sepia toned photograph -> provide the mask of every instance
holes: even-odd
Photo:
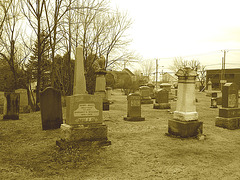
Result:
[[[137,0],[0,0],[0,180],[170,180],[235,180],[240,179],[240,107],[239,95],[240,81],[240,0],[151,0],[147,1]]]

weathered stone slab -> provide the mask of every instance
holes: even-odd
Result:
[[[220,108],[219,111],[219,117],[230,118],[236,117],[240,117],[240,108]]]
[[[141,116],[141,99],[140,95],[136,93],[131,93],[133,94],[129,94],[127,98],[128,102],[127,109],[127,117],[124,117],[124,120],[131,121],[142,121],[146,119],[142,117]]]
[[[63,123],[62,112],[61,95],[60,91],[50,87],[49,87],[40,93],[40,107],[41,111],[42,127],[43,130],[55,129],[60,128],[61,124]]]
[[[67,96],[66,99],[66,106],[67,104],[66,111],[66,124],[73,125],[92,124],[101,123],[103,122],[102,113],[102,99],[100,96],[87,94],[82,94],[80,95]]]
[[[236,84],[234,83],[227,83],[223,86],[222,93],[222,107],[227,108],[237,108],[238,106],[238,88]]]
[[[169,91],[165,89],[161,89],[157,91],[156,98],[156,103],[168,103],[169,99]]]
[[[4,95],[5,97],[4,102],[3,119],[9,119],[18,120],[19,118],[19,109],[20,99],[20,95],[19,93],[9,92],[5,92]]]
[[[197,121],[186,121],[172,120],[168,120],[168,133],[173,134],[171,135],[179,136],[184,138],[196,136],[199,134],[202,134],[203,130],[203,122]]]
[[[239,129],[239,125],[240,117],[231,118],[217,117],[215,121],[215,126],[216,126],[224,128],[231,129],[229,130]]]

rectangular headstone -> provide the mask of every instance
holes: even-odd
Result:
[[[128,105],[127,109],[128,107],[127,116],[130,117],[141,117],[141,98],[139,94],[130,94],[130,96],[129,94],[127,98],[128,100]]]
[[[222,107],[227,108],[237,108],[238,106],[238,88],[236,84],[234,83],[227,83],[223,86],[222,93]]]
[[[157,91],[156,99],[156,103],[168,103],[169,99],[169,94],[168,90],[164,89],[161,89]]]
[[[16,90],[15,91],[15,92],[20,94],[20,106],[28,106],[28,99],[27,90],[25,89],[18,89]]]
[[[66,99],[66,104],[67,108],[66,112],[66,124],[73,125],[93,124],[101,123],[103,122],[102,113],[102,99],[100,96],[85,94],[80,95],[67,96]]]
[[[60,127],[63,122],[62,113],[61,94],[60,91],[57,90],[53,88],[49,87],[40,93],[40,103],[41,111],[42,125],[42,129],[45,130],[61,128]]]
[[[9,92],[5,92],[4,95],[5,97],[4,102],[4,106],[3,119],[12,119],[16,120],[19,119],[19,107],[20,95],[19,93]]]

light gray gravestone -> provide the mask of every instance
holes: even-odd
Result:
[[[141,117],[141,99],[140,94],[136,93],[132,93],[127,96],[128,103],[127,106],[127,117],[124,117],[124,120],[129,121],[143,121],[146,119],[143,117]]]
[[[102,97],[103,106],[103,110],[106,111],[110,110],[109,109],[109,105],[110,103],[108,99],[107,100],[106,87],[106,78],[105,80],[106,71],[104,69],[100,69],[96,71],[96,84],[95,91],[94,95],[98,95]]]
[[[19,112],[22,113],[30,113],[30,106],[28,104],[28,100],[27,89],[19,89],[15,90],[15,92],[20,94],[20,107]]]
[[[62,112],[61,95],[60,91],[57,90],[51,87],[49,87],[45,89],[40,93],[40,107],[41,111],[42,127],[43,130],[47,130],[60,128],[61,124],[63,124]]]
[[[194,70],[188,67],[184,68],[177,71],[176,76],[178,76],[178,92],[176,110],[173,115],[173,120],[169,120],[168,123],[168,133],[174,135],[176,135],[182,137],[190,137],[198,135],[202,133],[203,123],[198,121],[198,112],[197,114],[196,109],[195,86],[195,82],[197,74],[198,73]]]

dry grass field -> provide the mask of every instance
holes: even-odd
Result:
[[[203,122],[203,132],[207,137],[203,140],[199,140],[195,138],[183,139],[166,136],[168,125],[168,119],[171,119],[173,115],[167,110],[159,110],[153,109],[151,104],[142,105],[142,116],[145,117],[145,121],[139,122],[132,122],[124,121],[123,118],[127,112],[127,100],[120,90],[114,90],[111,98],[115,101],[110,107],[110,111],[104,113],[104,122],[108,127],[108,138],[112,141],[112,145],[99,148],[86,146],[80,149],[75,149],[61,150],[56,146],[56,142],[59,138],[60,129],[44,131],[41,128],[41,119],[40,112],[36,112],[27,114],[20,114],[20,119],[16,120],[0,121],[0,179],[15,179],[19,180],[36,179],[62,179],[66,180],[79,179],[110,179],[165,179],[224,179],[228,180],[235,179],[240,179],[240,130],[229,130],[221,128],[215,126],[215,117],[218,116],[218,108],[214,109],[210,108],[210,97],[206,97],[205,93],[196,92],[197,102],[197,110],[199,114],[199,120]],[[174,111],[176,101],[171,101],[172,109],[169,111]],[[65,114],[65,107],[63,111]]]

